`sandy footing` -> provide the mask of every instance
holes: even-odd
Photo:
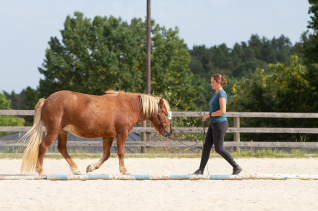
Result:
[[[44,180],[32,181],[18,181],[0,180],[0,210],[106,210],[242,210],[317,210],[318,204],[318,180],[238,180],[232,181],[228,180],[172,181],[134,181],[99,180],[91,181],[48,181]],[[262,174],[318,174],[318,158],[289,159],[283,158],[278,159],[266,158],[249,158],[236,160],[244,169],[241,174],[257,173]],[[200,158],[126,158],[125,163],[127,170],[134,174],[153,174],[157,175],[168,174],[186,174],[191,173],[199,167]],[[72,174],[65,159],[44,159],[44,171],[48,174]],[[232,170],[231,166],[222,158],[211,158],[204,174],[230,174]],[[21,159],[0,159],[0,174],[19,174]],[[107,161],[97,170],[90,174],[119,174],[118,159],[113,157]],[[99,159],[74,159],[83,174],[87,166]]]

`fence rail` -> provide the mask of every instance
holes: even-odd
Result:
[[[256,128],[258,127],[249,128],[245,127],[241,128],[233,127],[229,127],[227,131],[229,133],[290,133],[311,134],[318,134],[318,128]],[[24,132],[29,130],[32,128],[29,126],[0,126],[0,132]],[[176,133],[182,132],[185,133],[200,133],[204,131],[204,128],[202,127],[184,128],[186,127],[173,127]],[[152,127],[136,127],[131,130],[131,132],[156,132],[154,128]],[[42,131],[46,131],[45,126]],[[207,127],[206,130],[207,132]]]
[[[245,117],[264,118],[318,118],[318,113],[288,113],[268,112],[227,112],[226,115],[228,117]],[[34,110],[0,110],[0,115],[6,115],[29,116],[33,116],[34,114]],[[172,117],[199,117],[199,114],[196,112],[172,112]]]
[[[234,127],[228,128],[227,133],[234,133],[234,142],[225,142],[235,147],[235,151],[240,151],[240,147],[242,143],[248,144],[249,142],[240,142],[240,133],[279,133],[314,134],[318,134],[318,128],[259,128],[255,127],[251,128],[246,127],[240,128],[240,117],[255,118],[314,118],[318,118],[318,113],[289,113],[267,112],[226,112],[227,117],[234,117]],[[0,115],[5,115],[30,116],[34,115],[34,110],[0,110]],[[0,131],[15,131],[19,132],[23,131],[27,131],[32,127],[24,126],[26,127],[16,126],[0,126]],[[190,128],[180,127],[174,127],[175,132],[199,133],[203,132],[203,127]],[[172,112],[172,117],[200,117],[197,112]],[[150,127],[136,127],[132,129],[132,132],[155,132],[154,128]],[[295,143],[293,142],[254,142],[254,147],[256,143],[263,143],[264,147],[272,145],[269,143],[283,143],[283,145],[287,143]],[[145,142],[148,143],[144,146],[149,146],[150,142]],[[318,148],[316,143],[312,146]]]
[[[226,116],[229,117],[245,117],[264,118],[318,118],[318,113],[287,113],[269,112],[226,112]],[[175,117],[199,117],[199,114],[196,112],[172,112],[172,116]]]

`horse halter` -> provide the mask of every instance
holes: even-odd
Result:
[[[161,120],[160,116],[160,112],[158,108],[158,116],[155,118],[153,119],[157,119],[157,117],[162,125],[162,127],[157,131],[159,132],[164,129],[170,125],[171,125],[171,122],[169,122],[169,124],[164,125],[162,121]],[[163,111],[166,116],[168,116],[168,114],[167,113]]]

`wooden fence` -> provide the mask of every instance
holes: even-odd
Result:
[[[314,134],[318,134],[318,128],[262,128],[256,127],[250,128],[246,127],[240,128],[240,117],[259,118],[318,118],[318,113],[287,113],[265,112],[226,112],[227,117],[234,117],[234,127],[229,127],[227,131],[229,133],[234,133],[234,142],[225,142],[224,146],[231,146],[235,147],[235,151],[240,151],[240,146],[259,147],[292,147],[294,146],[298,148],[318,148],[318,143],[312,142],[300,142],[296,143],[292,142],[248,142],[240,143],[240,133],[291,133]],[[24,116],[29,115],[34,115],[34,110],[0,110],[0,115],[20,115]],[[194,127],[190,128],[182,127],[173,127],[176,132],[199,133],[203,132],[203,127]],[[26,126],[22,127],[18,126],[0,126],[0,131],[15,131],[19,132],[24,131],[28,131],[31,127]],[[172,117],[200,117],[197,112],[172,112]],[[134,145],[139,146],[160,146],[164,145],[164,142],[139,142]],[[155,132],[154,128],[150,127],[134,127],[131,132]],[[172,143],[170,142],[165,145],[172,146],[181,146],[180,144]]]

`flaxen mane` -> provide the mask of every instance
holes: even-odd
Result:
[[[107,93],[105,94],[110,94],[116,96],[119,94],[130,94],[139,95],[141,100],[141,102],[143,109],[143,113],[148,116],[158,112],[159,108],[159,100],[162,98],[145,94],[137,93],[128,93],[130,92],[118,91],[110,90],[105,92]],[[170,112],[170,106],[168,102],[164,99],[165,106],[168,112],[169,110]]]

